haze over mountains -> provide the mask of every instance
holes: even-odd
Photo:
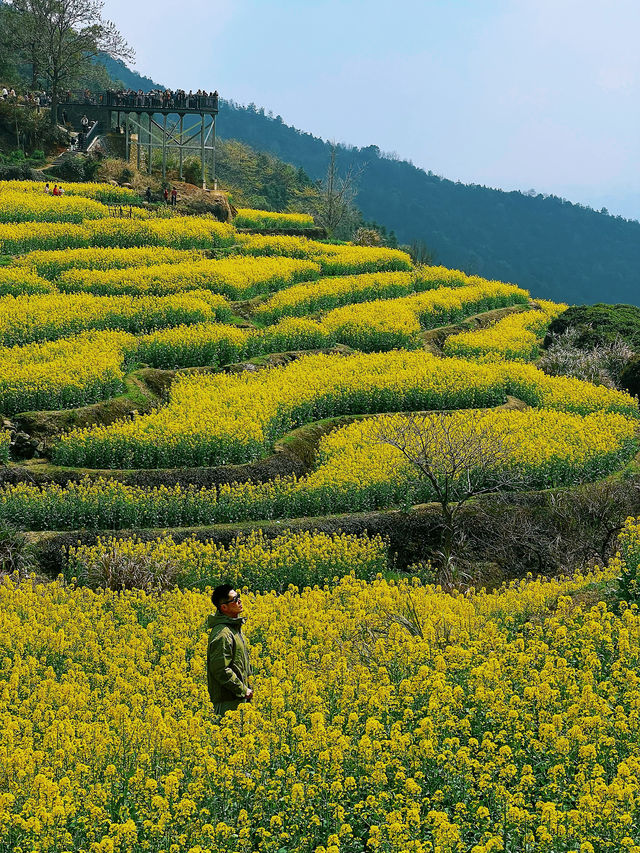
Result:
[[[359,174],[356,202],[366,219],[375,220],[395,232],[401,244],[422,241],[434,252],[436,263],[493,278],[512,281],[530,290],[534,296],[574,303],[617,302],[640,304],[640,222],[607,215],[557,197],[511,192],[455,182],[419,169],[409,162],[383,156],[375,145],[360,148],[338,145],[338,165],[341,172],[353,167]],[[221,105],[217,128],[219,137],[239,140],[258,150],[268,152],[297,167],[301,167],[315,180],[324,177],[329,159],[330,143],[291,126],[254,105],[244,107],[226,99]],[[105,62],[109,72],[130,87],[147,89],[156,85],[117,63]]]

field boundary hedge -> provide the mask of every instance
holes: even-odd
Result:
[[[446,325],[423,331],[421,337],[424,344],[430,348],[436,348],[441,355],[444,343],[449,336],[462,332],[487,328],[507,316],[517,313],[524,313],[531,310],[531,305],[516,304],[483,312],[466,317],[455,324]]]
[[[640,474],[636,472],[618,484],[619,492],[611,491],[611,480],[577,486],[518,493],[501,498],[498,505],[494,495],[479,496],[461,510],[460,525],[464,534],[473,538],[473,563],[479,575],[470,580],[476,586],[493,587],[531,571],[538,576],[567,571],[567,552],[571,553],[580,566],[590,559],[606,560],[617,535],[629,515],[640,515]],[[290,532],[314,531],[330,535],[338,533],[358,535],[381,536],[388,544],[391,565],[400,571],[429,559],[441,543],[441,514],[438,506],[432,503],[413,506],[409,511],[397,509],[269,521],[168,528],[142,528],[94,531],[85,530],[32,532],[26,533],[42,571],[52,578],[64,571],[69,548],[79,545],[94,545],[100,537],[112,537],[118,540],[134,536],[146,542],[168,534],[178,543],[192,536],[200,540],[209,539],[227,548],[237,536],[259,529],[269,539]],[[528,525],[540,544],[539,553],[527,553],[527,560],[521,563],[522,541],[496,542],[495,519],[496,508],[504,516],[511,515],[519,532]],[[600,502],[599,523],[595,525],[592,513],[583,506],[585,501],[594,505]],[[514,574],[513,568],[520,565],[521,572]]]
[[[292,430],[274,443],[273,453],[266,457],[249,463],[202,467],[157,468],[141,469],[100,469],[59,466],[39,462],[34,465],[22,465],[16,464],[0,468],[0,487],[25,482],[43,485],[50,483],[61,485],[86,479],[95,480],[106,477],[131,486],[137,485],[146,487],[182,485],[194,485],[205,488],[237,482],[265,483],[277,477],[303,476],[312,470],[317,446],[322,437],[332,431],[359,420],[377,416],[370,414],[336,416],[315,421]],[[508,395],[506,403],[493,407],[492,410],[528,409],[526,403]],[[103,404],[95,404],[86,409],[95,408]]]

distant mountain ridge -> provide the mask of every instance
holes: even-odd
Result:
[[[512,281],[530,290],[534,296],[575,303],[616,302],[640,304],[640,223],[602,213],[555,196],[531,195],[450,181],[418,168],[409,162],[384,157],[375,145],[359,148],[339,145],[337,163],[341,170],[362,168],[356,202],[366,219],[377,221],[394,230],[400,242],[424,241],[435,253],[437,263],[487,277]],[[297,167],[301,167],[315,180],[324,176],[329,161],[330,143],[285,124],[282,119],[252,105],[245,107],[226,99],[221,105],[217,128],[220,138],[237,139],[258,150],[268,152]],[[125,81],[119,63],[117,68],[105,61],[108,72],[133,88],[149,89],[159,85],[134,73]]]

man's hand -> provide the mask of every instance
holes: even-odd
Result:
[[[253,690],[249,688],[246,693],[245,696],[246,701],[251,701],[251,700],[253,697]]]

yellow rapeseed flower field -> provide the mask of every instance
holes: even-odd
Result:
[[[55,282],[63,292],[89,292],[99,295],[115,295],[125,293],[134,295],[150,293],[159,295],[187,290],[207,289],[224,294],[233,299],[243,299],[269,292],[296,282],[317,278],[320,273],[319,266],[313,262],[300,259],[240,256],[220,259],[205,259],[155,264],[127,269],[69,269],[63,272]]]
[[[236,233],[232,226],[206,217],[184,217],[165,219],[145,219],[106,218],[87,221],[80,224],[68,222],[38,222],[0,223],[0,254],[15,255],[40,250],[92,247],[120,247],[165,246],[178,249],[209,249],[234,245]]]
[[[304,316],[312,312],[325,311],[345,305],[381,299],[390,299],[422,291],[441,288],[475,286],[487,286],[487,281],[478,277],[469,277],[457,271],[439,267],[422,267],[411,272],[384,272],[332,277],[315,282],[296,285],[275,294],[256,308],[254,315],[263,322],[272,323],[284,316]]]
[[[14,296],[25,294],[40,294],[53,292],[55,289],[51,283],[37,274],[33,269],[27,268],[0,267],[0,297],[9,295]]]
[[[70,269],[104,270],[123,269],[198,260],[202,258],[201,252],[194,250],[184,250],[155,246],[151,247],[109,248],[90,248],[51,250],[35,250],[14,259],[13,266],[24,267],[31,267],[40,275],[48,279],[55,279],[64,271]]]
[[[0,518],[33,529],[52,529],[165,527],[298,517],[373,510],[434,500],[433,488],[426,479],[418,479],[399,451],[378,439],[379,426],[391,434],[402,419],[399,415],[357,421],[321,439],[314,471],[304,478],[275,478],[264,484],[235,483],[210,489],[171,487],[142,488],[100,478],[93,482],[87,479],[63,487],[55,484],[39,487],[25,483],[0,489]],[[508,471],[511,490],[574,485],[603,477],[622,467],[637,451],[637,422],[617,413],[598,412],[585,416],[555,411],[534,409],[526,411],[488,411],[482,414],[483,428],[489,439],[495,435],[505,446],[505,457],[498,468],[484,470],[480,487],[489,488],[499,485]],[[466,410],[444,416],[448,424],[448,434],[463,436],[476,412]],[[452,499],[465,484],[466,470],[449,485]],[[442,450],[441,446],[431,445],[431,453]]]
[[[379,299],[361,304],[346,305],[328,312],[322,319],[322,325],[341,342],[355,348],[367,351],[399,347],[411,349],[421,345],[420,331],[456,321],[475,313],[516,304],[527,304],[530,298],[527,292],[515,286],[498,282],[477,279],[473,284],[455,287],[445,287],[394,299]]]
[[[92,199],[70,196],[35,195],[30,193],[16,192],[3,188],[0,192],[0,223],[43,222],[64,222],[81,223],[87,220],[103,218],[108,215],[108,209],[100,203]]]
[[[237,237],[237,246],[242,253],[254,255],[284,256],[310,259],[320,263],[324,275],[336,275],[355,274],[381,271],[410,270],[413,266],[409,255],[400,250],[383,247],[366,247],[349,244],[337,245],[311,240],[304,237],[288,236],[271,236],[256,234],[248,235],[240,233]]]
[[[508,360],[531,361],[539,355],[540,340],[553,319],[567,309],[568,305],[539,300],[535,304],[536,310],[510,315],[484,329],[472,330],[449,336],[444,343],[443,351],[448,355],[471,358],[480,358],[493,361],[498,360]]]
[[[67,548],[64,575],[50,583],[0,572],[0,853],[621,853],[640,853],[640,614],[636,603],[640,594],[640,518],[628,518],[619,540],[620,553],[609,565],[569,579],[524,579],[497,590],[452,592],[397,577],[383,539],[316,532],[272,532],[286,518],[397,506],[434,497],[392,447],[379,441],[380,425],[393,429],[404,411],[437,410],[462,435],[478,412],[508,447],[513,487],[542,488],[596,480],[624,467],[636,450],[637,401],[627,394],[565,377],[549,377],[530,363],[546,325],[563,307],[542,301],[485,329],[448,337],[443,358],[420,349],[422,331],[500,306],[531,304],[525,290],[438,267],[413,267],[409,256],[398,250],[323,243],[300,236],[245,234],[207,217],[156,217],[135,207],[131,219],[107,218],[103,202],[138,202],[137,194],[104,184],[65,184],[66,196],[51,199],[39,182],[0,182],[0,254],[25,255],[0,268],[0,411],[7,416],[31,408],[76,406],[120,392],[125,372],[141,362],[159,367],[218,366],[256,354],[347,344],[359,350],[405,349],[278,358],[283,367],[235,373],[190,371],[175,377],[166,401],[150,414],[66,434],[54,449],[54,462],[97,468],[193,467],[250,461],[272,452],[274,441],[299,425],[340,415],[361,416],[322,437],[308,475],[198,488],[192,485],[139,486],[101,475],[40,486],[24,481],[0,488],[0,521],[31,530],[155,528],[139,538],[111,536]],[[207,698],[205,668],[210,587],[226,579],[244,591],[256,700],[219,719]],[[167,528],[271,520],[269,534],[251,528],[225,546]],[[310,216],[241,210],[235,224],[258,229],[313,227]],[[623,599],[614,612],[597,599],[601,588],[614,582]],[[490,410],[511,394],[530,406],[523,411]],[[0,463],[9,464],[10,433],[0,431]],[[242,328],[222,325],[233,309],[245,315]],[[234,299],[258,297],[247,306],[232,306],[222,293]],[[238,256],[211,259],[209,249],[229,250]],[[145,589],[130,589],[134,566]]]
[[[54,457],[60,464],[107,468],[193,466],[247,461],[262,455],[276,438],[292,428],[323,417],[395,410],[469,408],[502,404],[509,393],[532,405],[583,414],[601,410],[637,416],[637,403],[629,395],[574,379],[550,377],[528,364],[476,364],[457,359],[442,359],[424,352],[397,351],[379,354],[355,354],[350,356],[316,355],[305,356],[285,367],[247,376],[222,374],[184,377],[172,385],[168,404],[152,414],[130,422],[69,432],[55,448]]]
[[[211,606],[207,595],[192,590],[153,595],[141,591],[115,592],[5,580],[0,589],[0,850],[4,853],[75,850],[90,853],[177,853],[287,851],[298,853],[436,853],[488,853],[501,850],[551,852],[560,850],[639,853],[637,822],[640,741],[639,706],[640,616],[635,606],[615,615],[604,605],[575,605],[569,595],[620,570],[615,561],[605,570],[571,580],[523,581],[492,593],[446,594],[435,588],[378,579],[370,583],[347,576],[331,587],[245,595],[256,700],[219,720],[208,703],[203,664],[208,639],[203,624]],[[323,561],[331,556],[331,544],[321,539],[309,545]]]
[[[293,229],[306,229],[313,228],[315,224],[312,216],[308,214],[296,213],[282,213],[243,208],[239,208],[234,219],[234,224],[236,228],[261,229]]]
[[[145,332],[169,326],[228,318],[231,309],[223,296],[206,291],[190,291],[166,296],[95,296],[83,293],[70,295],[55,292],[43,295],[6,296],[0,299],[0,343],[5,346],[57,339],[90,329],[115,329],[136,332]]]
[[[6,414],[29,410],[66,408],[85,405],[118,394],[123,388],[123,365],[125,352],[135,344],[135,337],[125,332],[87,332],[53,342],[37,343],[0,349],[0,411]]]
[[[63,186],[65,195],[78,196],[94,199],[103,203],[134,204],[140,201],[138,194],[132,189],[116,186],[102,182],[90,182],[50,181],[50,190],[56,182]],[[0,181],[0,193],[7,191],[26,193],[47,197],[45,190],[46,181],[11,181]]]

